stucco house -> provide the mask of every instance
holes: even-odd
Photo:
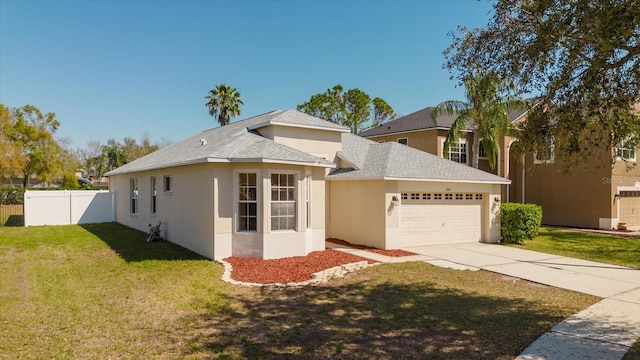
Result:
[[[509,179],[512,182],[503,188],[502,197],[505,202],[533,203],[543,206],[543,224],[606,229],[614,228],[620,223],[625,223],[629,226],[640,226],[640,168],[631,166],[636,164],[636,148],[628,148],[623,145],[612,147],[611,151],[582,164],[568,174],[554,162],[554,151],[552,138],[544,152],[529,154],[523,158],[515,154],[514,150],[517,139],[507,136],[502,136],[500,142],[496,169],[491,169],[481,148],[479,168]],[[384,142],[398,142],[442,157],[444,140],[455,117],[443,116],[438,118],[437,123],[429,116],[432,108],[428,107],[375,128],[364,131],[360,135],[373,141]],[[470,164],[471,148],[474,133],[469,129],[464,137],[450,149],[449,159],[465,164]],[[527,121],[527,112],[515,112],[510,114],[511,122],[517,127]],[[636,106],[640,110],[640,105]]]
[[[501,199],[501,187],[509,183],[507,179],[395,143],[376,143],[351,134],[348,128],[293,110],[278,110],[202,132],[106,173],[110,178],[110,191],[115,192],[116,222],[144,231],[161,221],[166,239],[212,259],[221,259],[232,256],[270,259],[303,255],[325,248],[325,239],[331,237],[385,249],[421,245],[464,242],[495,242],[499,240],[498,212]]]

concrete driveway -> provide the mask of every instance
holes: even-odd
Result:
[[[404,249],[421,255],[428,261],[450,262],[458,266],[477,268],[552,286],[602,297],[603,300],[562,322],[527,348],[517,359],[621,359],[630,347],[640,336],[640,270],[549,254],[490,244],[472,243],[455,245],[414,247]]]

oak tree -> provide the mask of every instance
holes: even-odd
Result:
[[[556,158],[568,160],[587,156],[629,140],[640,137],[640,117],[633,107],[640,99],[640,0],[497,0],[494,5],[494,14],[485,28],[470,29],[461,27],[454,33],[452,45],[445,51],[446,61],[444,66],[460,81],[473,72],[494,72],[504,79],[512,79],[518,93],[539,94],[538,105],[530,111],[520,139],[520,149],[526,153],[542,146],[550,135],[554,139]]]

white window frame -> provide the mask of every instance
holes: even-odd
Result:
[[[283,170],[274,169],[269,172],[268,184],[269,182],[269,190],[268,194],[269,198],[269,228],[271,232],[276,232],[297,231],[299,218],[298,214],[299,204],[299,196],[298,192],[300,173],[299,171]],[[273,193],[272,175],[278,175],[293,176],[293,200],[280,200],[274,201],[272,197]],[[278,228],[274,229],[274,216],[272,213],[272,205],[276,203],[280,204],[285,203],[294,203],[293,214],[293,228],[285,227],[287,228],[281,229],[278,225]],[[290,217],[288,213],[286,216],[275,215],[277,218]],[[279,188],[283,188],[279,182]],[[290,188],[287,183],[286,188]]]
[[[552,135],[546,135],[545,138],[546,145],[545,150],[545,157],[541,159],[539,152],[535,150],[534,155],[533,163],[536,164],[554,163],[555,154],[554,149],[555,151],[555,144]]]
[[[260,220],[261,188],[262,179],[258,170],[252,169],[239,169],[234,171],[234,200],[234,215],[235,223],[234,228],[236,232],[245,233],[256,233],[259,231],[261,222]],[[250,193],[249,189],[253,187],[252,185],[241,186],[240,182],[242,175],[255,175],[256,179],[255,188],[255,200],[247,199],[241,199],[242,192],[241,189],[246,187],[248,195]],[[241,211],[241,204],[255,204],[255,215],[250,215],[248,211],[246,216],[240,216]],[[250,228],[249,218],[252,218],[255,217],[255,230]],[[245,217],[247,219],[245,228],[241,228],[241,217]]]
[[[478,151],[478,158],[481,159],[488,159],[488,157],[484,148],[482,141],[484,139],[480,138],[479,142]],[[484,155],[482,154],[484,151]]]
[[[173,176],[167,175],[163,177],[163,189],[164,193],[169,194],[173,192]]]
[[[636,148],[632,148],[626,147],[627,140],[623,141],[621,141],[615,149],[616,153],[616,160],[621,161],[636,162]]]
[[[157,177],[153,176],[151,177],[150,178],[150,190],[151,194],[150,199],[150,213],[152,216],[157,214],[157,187],[156,178]]]
[[[311,208],[312,186],[312,179],[311,175],[306,175],[305,178],[305,195],[306,227],[307,229],[311,228],[312,219],[311,216]]]
[[[130,178],[130,214],[134,216],[137,216],[139,212],[139,189],[138,178]]]
[[[453,143],[449,148],[447,159],[461,164],[469,164],[469,147],[468,149],[466,138],[459,138],[457,142]],[[452,152],[455,148],[454,147],[455,144],[462,145],[464,144],[465,151],[464,153],[465,161],[463,162],[454,160],[451,158]],[[445,139],[441,139],[441,147],[443,156],[444,158],[445,148],[444,150]],[[457,150],[455,153],[461,156],[462,154],[463,153],[459,151],[460,147],[459,145]]]
[[[402,138],[398,138],[397,141],[398,143],[408,146],[408,137],[404,137]]]

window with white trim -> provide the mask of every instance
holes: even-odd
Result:
[[[482,138],[479,143],[478,157],[481,158],[487,158],[486,150],[485,149],[482,140]]]
[[[408,193],[401,193],[401,199],[404,200],[408,200]]]
[[[545,144],[543,149],[534,152],[534,163],[552,163],[554,160],[554,143],[552,135],[547,134],[545,137]]]
[[[164,192],[167,193],[171,193],[172,191],[172,177],[170,176],[164,176],[163,180],[164,188]]]
[[[257,211],[258,207],[257,194],[257,173],[239,173],[238,176],[238,231],[257,231]]]
[[[406,138],[399,138],[398,137],[397,142],[404,145],[408,145],[408,138],[404,137]]]
[[[450,144],[448,154],[448,159],[460,163],[467,164],[467,145],[465,140],[459,139],[458,141]]]
[[[151,177],[150,180],[151,198],[151,205],[150,203],[151,209],[151,214],[156,214],[157,210],[157,200],[156,181],[156,177]]]
[[[434,200],[442,200],[442,195],[441,193],[438,193],[434,194]]]
[[[271,175],[271,230],[295,230],[296,226],[295,178],[294,174],[281,174],[275,173]]]
[[[630,161],[636,161],[636,152],[635,145],[631,144],[627,141],[622,141],[616,148],[616,156],[617,160]]]
[[[139,194],[138,185],[138,179],[136,178],[131,178],[130,181],[130,213],[136,215],[134,214],[138,214],[138,198]]]

